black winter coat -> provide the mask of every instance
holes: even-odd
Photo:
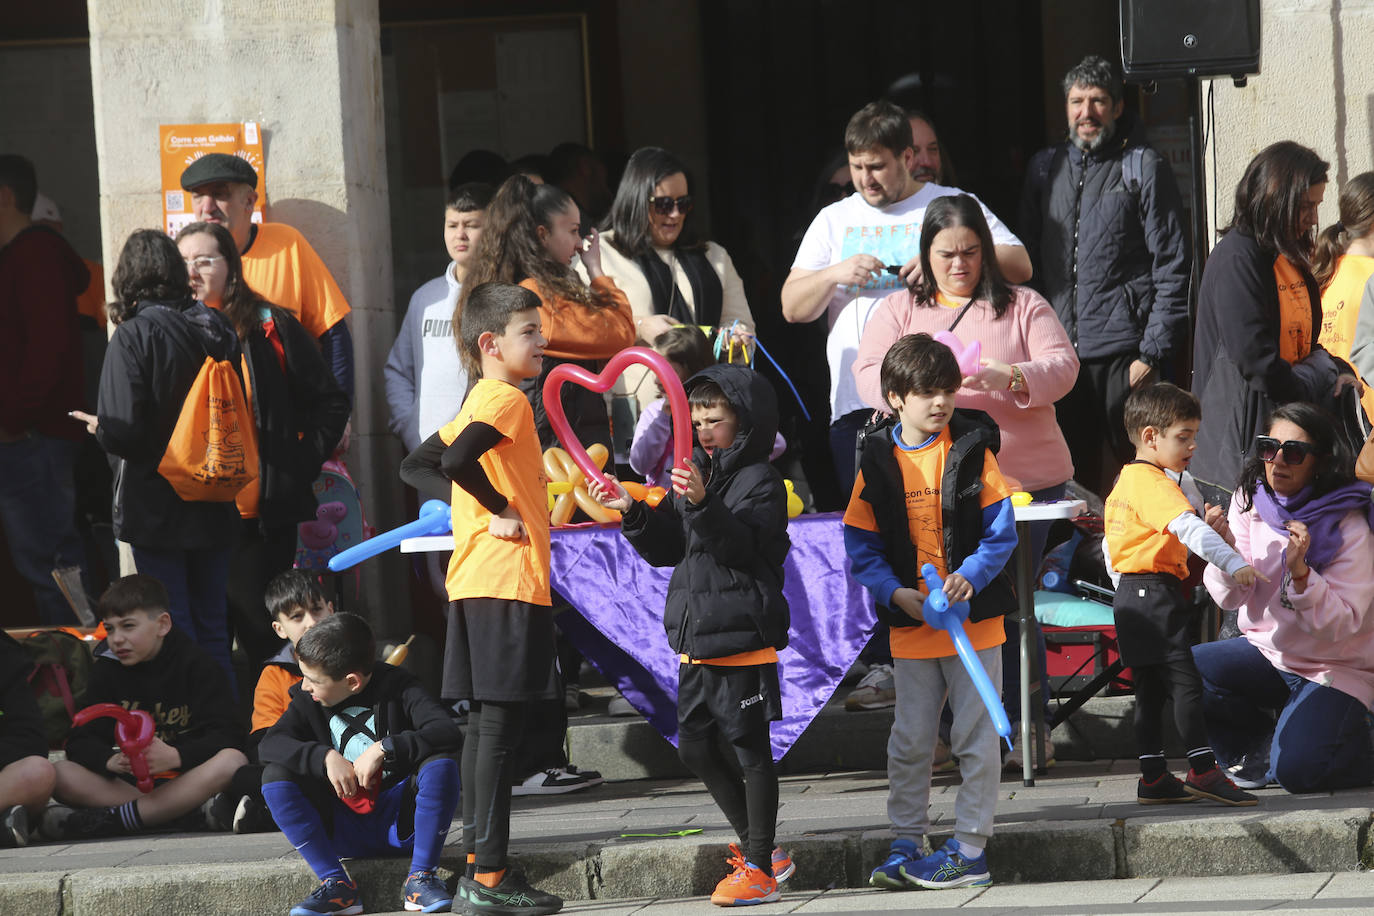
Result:
[[[1334,406],[1332,394],[1337,375],[1354,371],[1314,342],[1308,356],[1292,366],[1279,356],[1280,308],[1274,267],[1278,254],[1262,247],[1254,238],[1232,230],[1219,241],[1209,256],[1201,280],[1193,354],[1193,390],[1202,401],[1202,420],[1190,469],[1195,479],[1231,490],[1237,483],[1245,457],[1256,436],[1264,433],[1274,407],[1293,401],[1309,401],[1330,409]],[[1312,308],[1311,331],[1315,337],[1321,326],[1321,296],[1315,279],[1300,266]]]
[[[434,754],[457,754],[462,746],[462,733],[455,721],[409,672],[378,662],[366,687],[342,705],[360,705],[372,709],[377,740],[391,737],[397,763],[387,765],[383,786],[388,787],[413,774],[420,763]],[[334,746],[330,728],[333,710],[318,703],[297,684],[291,688],[291,702],[276,724],[267,730],[258,748],[259,759],[264,764],[279,764],[294,773],[325,778],[325,758]]]
[[[132,316],[116,327],[107,351],[100,381],[97,440],[106,452],[118,457],[114,479],[113,520],[115,536],[137,547],[152,549],[202,549],[231,546],[237,539],[239,516],[234,502],[184,502],[157,469],[187,395],[206,358],[229,361],[240,372],[240,345],[233,327],[223,315],[189,298],[178,302],[139,302]]]
[[[26,756],[48,757],[48,746],[43,715],[38,705],[28,678],[34,667],[28,654],[21,644],[0,630],[0,769]]]
[[[1146,145],[1142,124],[1127,112],[1117,123],[1117,133],[1099,150],[1086,154],[1068,141],[1038,152],[1030,162],[1022,198],[1019,229],[1035,269],[1031,284],[1050,301],[1081,357],[1087,359],[1131,354],[1154,366],[1166,365],[1186,333],[1190,263],[1179,192],[1169,162]],[[1123,159],[1133,147],[1142,147],[1139,190],[1128,190],[1123,175]]]
[[[715,381],[726,393],[739,421],[735,443],[709,456],[699,447],[692,458],[706,477],[706,497],[695,506],[684,496],[665,497],[654,510],[638,500],[623,516],[622,533],[652,566],[676,566],[670,579],[664,615],[665,629],[673,650],[696,659],[710,659],[771,647],[779,650],[787,645],[791,614],[782,592],[784,561],[791,544],[787,531],[786,489],[781,477],[768,461],[778,426],[777,404],[771,385],[760,373],[738,366],[712,365],[686,382],[688,392],[705,379]]]
[[[321,354],[319,345],[292,315],[274,306],[270,314],[285,355],[286,370],[283,374],[276,352],[260,324],[253,328],[245,340],[259,455],[259,518],[263,528],[289,526],[314,518],[317,503],[312,484],[343,434],[350,412],[349,401]]]

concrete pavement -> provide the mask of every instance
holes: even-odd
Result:
[[[1206,902],[1187,897],[1189,885],[1159,880],[1228,875],[1242,892],[1266,886],[1310,890],[1312,906],[1344,906],[1316,900],[1326,887],[1329,901],[1347,900],[1349,873],[1370,860],[1369,828],[1374,816],[1374,789],[1291,797],[1278,789],[1263,790],[1259,807],[1238,809],[1200,802],[1165,809],[1134,804],[1134,762],[1062,762],[1028,789],[1012,773],[1004,780],[989,861],[996,885],[981,891],[886,893],[864,889],[867,873],[887,853],[886,780],[880,771],[783,776],[778,835],[799,866],[783,903],[765,908],[771,912],[852,912],[931,907],[1034,912],[1114,912],[1066,907],[1129,906],[1140,912],[1180,912],[1169,908]],[[689,780],[661,779],[611,783],[571,795],[515,799],[512,849],[534,883],[571,901],[596,900],[598,906],[569,913],[710,912],[703,898],[723,875],[728,826],[698,783]],[[315,881],[281,835],[151,834],[114,840],[0,851],[0,913],[60,912],[66,916],[163,912],[281,913],[311,890]],[[350,862],[372,913],[398,905],[406,863],[391,858]],[[951,830],[957,775],[936,775],[931,813],[937,837]],[[1029,882],[1067,882],[1076,890],[1038,899]],[[1232,893],[1205,905],[1210,912],[1237,912],[1244,893]],[[458,868],[457,829],[450,836],[443,865]],[[1234,879],[1234,875],[1284,874],[1278,884]],[[627,837],[622,834],[660,834],[700,829],[700,835]],[[1080,896],[1080,881],[1098,897]],[[1170,892],[1185,895],[1172,902],[1159,899]]]

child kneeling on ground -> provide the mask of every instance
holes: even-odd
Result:
[[[403,890],[405,911],[447,911],[453,898],[434,872],[459,798],[458,754],[463,740],[457,724],[409,672],[375,661],[375,640],[365,620],[353,614],[335,614],[306,631],[295,644],[303,681],[291,690],[291,704],[259,744],[259,757],[264,764],[263,793],[275,822],[321,881],[317,890],[290,911],[292,916],[362,913],[363,907],[356,883],[347,875],[339,858],[412,852],[411,866]]]
[[[881,367],[882,391],[898,422],[875,430],[863,439],[855,485],[843,520],[846,548],[855,578],[874,595],[879,617],[889,624],[896,693],[895,717],[888,745],[889,815],[896,837],[886,861],[871,873],[870,885],[891,889],[948,888],[991,884],[984,850],[992,832],[1001,768],[999,738],[973,681],[958,658],[950,634],[922,623],[926,591],[919,569],[931,562],[944,578],[944,591],[951,604],[969,601],[967,635],[992,683],[1001,684],[1001,645],[1005,639],[1002,617],[1016,606],[1005,567],[1018,541],[1010,492],[993,455],[1001,443],[997,427],[984,412],[954,409],[962,375],[952,350],[924,333],[901,337],[886,354]],[[954,836],[932,854],[921,855],[930,826],[928,809],[933,758],[946,694],[954,717],[950,741],[963,779],[956,799]]]
[[[773,388],[761,374],[740,366],[714,365],[694,375],[685,385],[699,447],[694,460],[671,471],[674,494],[654,508],[632,499],[612,477],[613,492],[591,479],[588,490],[604,505],[623,511],[622,534],[651,565],[676,567],[669,582],[664,621],[671,645],[680,653],[678,700],[678,749],[683,762],[699,776],[739,837],[739,846],[731,844],[733,872],[716,887],[711,902],[725,907],[779,900],[778,884],[795,870],[789,855],[774,845],[779,785],[772,758],[769,723],[782,718],[777,651],[786,646],[790,614],[782,593],[783,563],[788,551],[786,492],[781,476],[768,462],[779,418]],[[717,743],[721,734],[728,740],[745,777],[741,780]]]
[[[130,759],[115,747],[115,720],[104,716],[72,729],[67,742],[67,759],[56,764],[55,806],[45,811],[41,829],[49,839],[84,839],[115,836],[155,827],[194,830],[207,829],[210,801],[227,787],[235,771],[246,763],[243,729],[234,703],[225,701],[235,695],[224,670],[214,658],[171,623],[168,593],[159,581],[146,575],[128,575],[109,585],[97,606],[109,636],[95,651],[95,664],[81,706],[110,703],[152,714],[156,735],[143,753],[157,785],[145,795],[137,789]]]

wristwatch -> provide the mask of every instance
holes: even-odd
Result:
[[[1016,365],[1011,365],[1011,375],[1008,386],[1008,390],[1015,392],[1022,392],[1025,388],[1025,380],[1021,369]]]
[[[383,758],[384,764],[389,766],[396,764],[396,754],[392,737],[389,736],[384,738],[380,742],[383,753]]]

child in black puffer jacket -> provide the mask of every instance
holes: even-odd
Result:
[[[655,507],[631,499],[613,478],[614,492],[591,480],[588,488],[603,505],[623,511],[622,533],[653,566],[675,566],[668,588],[664,623],[671,645],[681,656],[678,696],[678,748],[683,762],[701,778],[739,836],[740,847],[732,846],[733,872],[718,884],[711,902],[727,906],[779,900],[777,885],[795,870],[788,855],[774,845],[779,786],[771,754],[769,723],[782,718],[777,652],[788,644],[789,610],[782,593],[784,560],[789,548],[785,485],[768,461],[778,423],[776,399],[767,379],[741,366],[714,365],[693,376],[685,383],[698,445],[690,463],[672,470],[674,496]],[[745,775],[742,781],[719,749],[718,734],[726,736]]]

